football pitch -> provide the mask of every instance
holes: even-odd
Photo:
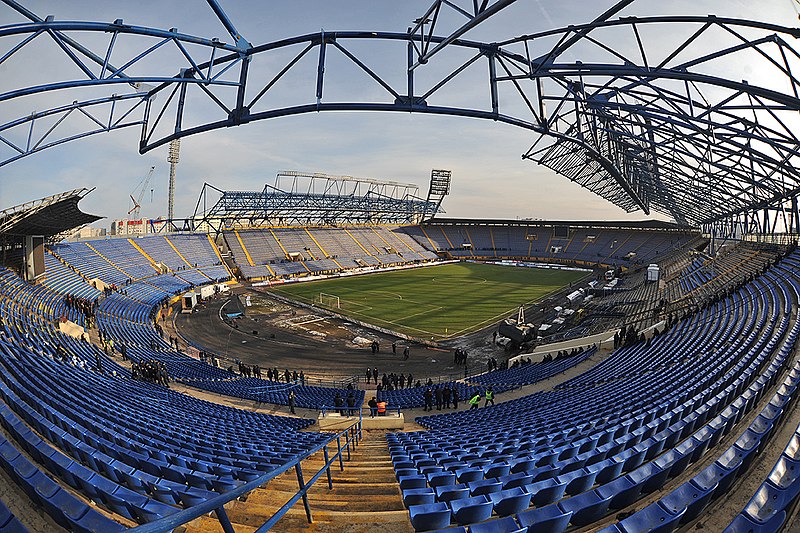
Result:
[[[444,265],[292,284],[270,288],[269,290],[292,299],[325,307],[362,321],[416,337],[444,340],[466,334],[495,323],[515,312],[519,305],[536,302],[587,274],[582,272],[547,269],[538,269],[471,263],[454,263]]]

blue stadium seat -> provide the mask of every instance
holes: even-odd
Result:
[[[701,488],[691,480],[680,486],[672,492],[661,499],[661,504],[672,514],[682,514],[682,521],[687,522],[695,519],[703,510],[711,500],[717,485],[715,484],[709,487]]]
[[[438,503],[409,506],[409,514],[411,523],[416,531],[427,531],[444,528],[449,525],[451,518],[451,512],[446,503]]]
[[[529,484],[525,486],[525,490],[533,494],[533,503],[538,507],[542,507],[560,500],[564,495],[566,487],[566,482],[560,482],[553,478]]]
[[[572,511],[565,512],[557,504],[554,504],[527,510],[522,512],[517,515],[517,519],[521,526],[528,527],[528,532],[543,533],[561,533],[566,530],[572,516]]]
[[[738,514],[731,523],[726,528],[722,533],[774,533],[780,530],[786,518],[786,511],[782,511],[772,517],[770,521],[766,523],[761,523],[756,521],[744,514]]]
[[[410,475],[408,476],[401,476],[399,479],[400,490],[405,490],[415,488],[424,488],[428,485],[425,476],[419,475]]]
[[[744,508],[742,514],[744,514],[753,521],[760,524],[772,523],[776,515],[780,515],[788,506],[792,501],[789,493],[774,486],[771,483],[767,482],[762,485]]]
[[[794,500],[800,492],[800,460],[794,460],[782,454],[775,465],[767,478],[767,480],[778,488],[787,492],[787,497],[789,501]]]
[[[436,496],[432,488],[423,488],[409,489],[402,491],[403,503],[407,508],[412,505],[429,504],[434,503],[436,499]]]
[[[494,492],[498,492],[502,490],[502,484],[495,479],[483,479],[467,483],[470,492],[473,496],[484,495]]]
[[[517,486],[516,488],[508,489],[492,493],[488,495],[494,505],[494,512],[501,517],[518,513],[523,511],[529,507],[532,499],[532,494]]]
[[[485,522],[470,525],[469,528],[470,533],[526,533],[529,528],[520,526],[511,515],[503,518],[490,520]]]
[[[434,488],[439,486],[448,485],[454,485],[456,482],[456,475],[451,472],[433,472],[426,475],[429,486]]]
[[[596,521],[603,517],[608,511],[611,500],[611,496],[602,496],[596,491],[589,491],[561,501],[557,505],[565,512],[571,512],[572,516],[570,522],[577,526],[584,526]]]
[[[453,518],[457,523],[466,525],[487,520],[492,514],[493,505],[490,499],[486,495],[481,495],[468,498],[451,500],[448,504],[452,510]]]
[[[28,533],[28,529],[21,523],[17,517],[13,516],[8,521],[5,525],[0,526],[0,533]]]
[[[522,472],[517,473],[513,473],[502,477],[497,479],[503,484],[503,489],[508,489],[516,487],[523,487],[533,482],[533,476],[529,474]]]
[[[619,525],[622,530],[626,533],[638,533],[646,531],[650,533],[671,533],[678,525],[683,515],[683,511],[673,514],[659,502],[655,502],[621,521]]]

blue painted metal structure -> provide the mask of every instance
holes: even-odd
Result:
[[[227,228],[247,226],[279,226],[288,225],[319,226],[345,224],[411,224],[444,212],[439,201],[419,198],[417,185],[345,176],[331,176],[324,174],[283,171],[278,173],[274,186],[267,184],[262,191],[225,191],[206,183],[198,199],[192,220],[192,229],[218,233]]]
[[[634,2],[623,0],[590,22],[492,42],[466,40],[463,35],[498,12],[514,5],[514,0],[435,1],[405,32],[318,32],[252,46],[243,38],[215,0],[207,1],[233,40],[233,44],[169,30],[132,26],[124,23],[72,22],[41,19],[14,0],[0,0],[29,21],[0,27],[0,63],[21,52],[33,39],[52,39],[81,75],[3,92],[0,103],[64,89],[103,88],[114,94],[69,103],[0,124],[1,165],[63,142],[122,128],[141,128],[139,151],[143,153],[181,137],[270,118],[324,111],[395,111],[483,118],[531,130],[535,141],[522,157],[543,164],[626,210],[665,212],[681,223],[708,224],[745,217],[748,228],[765,229],[764,210],[783,210],[789,230],[798,228],[797,195],[800,190],[799,147],[793,116],[800,110],[796,72],[800,55],[790,43],[800,30],[762,22],[712,16],[662,16],[613,18]],[[317,82],[295,92],[296,103],[272,107],[267,97],[290,72],[303,71]],[[482,72],[487,92],[475,103],[458,107],[449,104],[446,97],[463,82],[475,86],[467,71]],[[372,85],[361,94],[331,95],[324,79],[351,74],[354,65]],[[363,52],[366,47],[405,48],[403,64],[391,65],[392,75],[378,74],[388,68]],[[142,52],[119,66],[112,61],[121,41],[135,37]],[[152,60],[169,48],[186,60],[162,72],[151,71]],[[108,46],[95,52],[79,43],[79,31],[108,34]],[[734,71],[745,61],[758,67],[758,75],[750,81],[720,73]],[[440,36],[443,9],[454,12],[466,21]],[[75,117],[90,125],[78,130],[63,126]],[[664,32],[677,38],[664,42]]]

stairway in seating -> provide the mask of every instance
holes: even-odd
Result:
[[[333,489],[329,491],[324,473],[309,491],[309,503],[314,523],[307,523],[302,500],[298,501],[271,530],[281,532],[298,531],[336,533],[342,532],[353,533],[405,533],[414,531],[404,507],[383,431],[363,431],[363,441],[351,453],[351,461],[345,461],[345,470],[340,472],[337,461],[332,469]],[[265,488],[257,489],[249,494],[246,501],[235,501],[225,507],[236,533],[254,531],[294,494],[298,488],[296,473],[293,468],[270,482]],[[186,526],[186,533],[218,533],[223,531],[216,518],[206,516],[196,520]],[[304,479],[308,480],[324,464],[323,453],[319,452],[302,463]],[[336,449],[335,441],[329,448],[332,457]]]

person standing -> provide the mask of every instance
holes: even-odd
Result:
[[[494,399],[494,394],[492,386],[489,386],[486,391],[485,394],[485,403],[484,407],[488,406],[490,403],[493,405],[495,404]]]
[[[292,389],[289,393],[288,398],[288,403],[290,410],[291,414],[296,414],[295,412],[295,408],[296,398],[295,393]]]
[[[441,410],[443,397],[442,388],[437,386],[434,391],[434,395],[436,404],[436,408],[437,410]]]
[[[403,358],[404,361],[409,359],[410,351],[408,346],[404,347]]]
[[[342,397],[340,392],[336,392],[334,399],[334,408],[335,406],[337,412],[340,416],[344,415],[342,407],[344,405],[344,401]]]
[[[459,395],[459,390],[457,386],[454,386],[452,390],[452,397],[453,409],[457,410],[458,409]]]
[[[377,367],[374,367],[372,373],[373,378],[374,380],[374,384],[377,385],[378,383],[378,371]]]
[[[442,392],[442,397],[443,403],[445,408],[449,409],[450,408],[451,396],[451,389],[449,385],[450,384],[446,384]]]
[[[424,393],[424,411],[433,411],[433,393],[430,387],[427,387]]]
[[[371,372],[369,368],[367,368],[365,373],[366,379],[365,383],[369,384],[371,380],[371,376],[372,376]]]
[[[369,399],[368,405],[370,409],[370,417],[373,418],[376,416],[378,409],[378,403],[376,399],[377,398],[373,396],[370,401]]]
[[[396,355],[396,341],[393,341],[391,347],[392,347],[392,351],[393,355]]]

